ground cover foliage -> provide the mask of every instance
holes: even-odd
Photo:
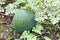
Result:
[[[0,39],[3,40],[60,40],[60,0],[0,0]],[[20,10],[23,10],[21,9],[26,10],[27,10],[31,12],[35,15],[35,20],[37,23],[36,22],[36,27],[33,27],[32,32],[28,31],[25,30],[21,35],[18,33],[16,33],[16,32],[11,26],[12,19],[15,13],[16,13]]]

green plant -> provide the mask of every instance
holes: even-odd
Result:
[[[33,35],[32,36],[30,34],[34,34],[35,36],[37,36],[39,40],[60,40],[60,0],[14,0],[14,2],[12,3],[7,4],[7,6],[6,5],[4,9],[6,9],[5,13],[6,15],[9,15],[9,14],[14,14],[14,16],[16,16],[21,13],[19,11],[23,9],[23,10],[27,10],[33,13],[35,17],[35,19],[34,20],[37,21],[36,27],[33,27],[33,29],[32,29],[32,33],[28,34],[30,36],[28,37],[29,40]],[[1,6],[2,4],[5,4],[6,1],[8,3],[8,1],[5,0],[4,3],[3,3],[3,1],[1,1]],[[16,24],[17,26],[20,26],[20,23],[17,23],[17,24],[16,23],[12,25],[15,25]],[[22,36],[24,40],[24,36],[27,38],[27,36],[26,35]],[[26,23],[26,19],[24,23]],[[28,18],[31,18],[28,16]],[[24,26],[24,24],[21,25]],[[22,14],[23,12],[21,12]],[[38,37],[38,35],[40,36]],[[18,19],[18,16],[17,19]],[[30,26],[27,26],[30,27]],[[19,31],[18,29],[20,28],[17,29]],[[23,30],[23,28],[22,29]],[[35,38],[36,39],[36,37]],[[2,12],[2,11],[1,11]],[[25,13],[26,14],[26,13]],[[24,16],[25,16],[25,15]],[[26,16],[27,17],[27,16]],[[20,19],[19,19],[20,20]],[[15,20],[14,21],[15,21]],[[17,22],[17,21],[16,21]],[[29,22],[30,23],[30,22]],[[19,24],[19,25],[18,24]],[[14,26],[15,27],[15,26]],[[24,30],[25,31],[25,30]],[[24,33],[24,32],[23,33]],[[27,33],[26,33],[27,34]],[[59,35],[59,36],[58,35]],[[21,37],[20,38],[21,38]],[[30,37],[30,38],[29,37]],[[18,40],[19,40],[19,39]]]

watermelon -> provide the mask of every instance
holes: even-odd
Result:
[[[35,19],[34,21],[35,17],[34,14],[32,12],[25,10],[19,10],[19,12],[15,13],[15,14],[12,21],[12,26],[16,31],[17,32],[21,33],[25,31],[25,30],[30,31],[34,26],[35,28],[36,23]]]

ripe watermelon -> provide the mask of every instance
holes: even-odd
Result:
[[[20,10],[19,12],[15,13],[15,14],[12,21],[12,27],[14,27],[16,31],[17,32],[21,33],[25,31],[26,30],[31,30],[34,26],[35,28],[36,23],[34,19],[35,19],[35,17],[33,13],[26,10]]]

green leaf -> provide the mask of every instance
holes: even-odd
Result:
[[[4,10],[0,5],[0,12],[4,12]]]
[[[33,27],[32,31],[37,32],[35,33],[41,34],[41,30],[43,29],[43,26],[37,23],[36,27]]]
[[[51,40],[51,39],[45,36],[45,38],[44,36],[45,40]]]
[[[37,40],[37,37],[36,39],[37,36],[36,37],[33,33],[32,35],[29,31],[24,31],[20,38],[20,40],[23,39],[27,38],[27,40]]]

